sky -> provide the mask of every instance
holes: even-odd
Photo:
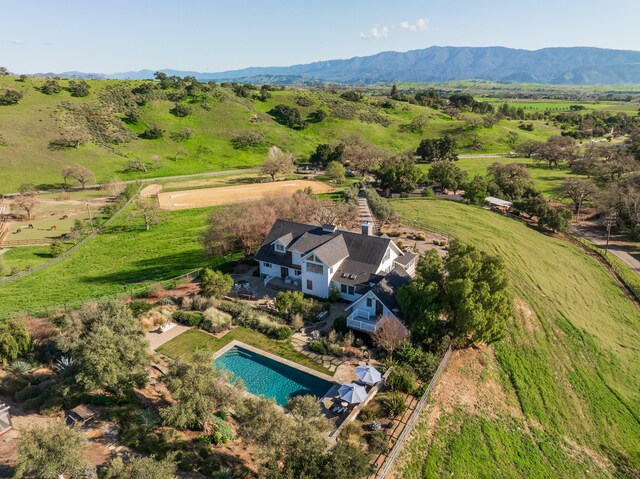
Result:
[[[303,1],[248,0],[236,1],[200,0],[0,0],[0,64],[15,73],[80,71],[102,73],[168,68],[206,72],[216,72],[253,66],[284,66],[315,61],[369,55],[388,50],[403,51],[437,46],[502,46],[526,49],[565,46],[590,46],[640,51],[640,30],[636,27],[640,9],[640,0],[617,0],[607,3],[591,0],[385,0],[331,0]]]

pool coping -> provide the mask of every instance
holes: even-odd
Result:
[[[222,355],[234,347],[238,347],[263,356],[280,363],[331,383],[335,385],[340,385],[333,377],[310,368],[290,360],[284,358],[237,340],[233,340],[221,348],[213,354],[214,361]]]

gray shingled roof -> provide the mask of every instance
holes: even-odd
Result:
[[[399,306],[396,299],[397,292],[400,287],[410,282],[411,278],[405,270],[399,267],[396,267],[379,282],[370,289],[382,303],[390,310],[399,309]]]
[[[328,265],[333,265],[346,258],[350,255],[344,240],[343,235],[335,237],[313,250],[313,254],[317,256],[323,262]]]
[[[380,264],[391,241],[389,238],[384,238],[364,235],[347,231],[338,230],[331,232],[323,231],[323,227],[281,220],[277,220],[272,227],[256,256],[257,260],[289,266],[292,264],[290,251],[298,252],[304,255],[337,237],[342,237],[350,260],[375,267]],[[293,239],[289,244],[287,254],[275,253],[272,243],[286,234],[291,233]],[[333,246],[340,243],[332,243],[331,250],[333,250]],[[341,256],[338,260],[345,257]]]

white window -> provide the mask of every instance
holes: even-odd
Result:
[[[341,284],[341,293],[345,293],[346,294],[348,290],[347,285],[343,284]]]
[[[263,264],[265,268],[271,268],[272,266],[272,264],[270,263],[264,262]]]
[[[332,274],[333,272],[333,267],[330,267],[329,270],[329,274]]]
[[[301,270],[295,270],[295,274],[296,276],[300,276],[301,274]]]
[[[285,250],[284,246],[280,243],[275,243],[275,251],[278,252],[282,253],[286,251]]]
[[[313,290],[313,284],[312,280],[306,280],[306,288],[309,290]]]
[[[372,298],[369,298],[369,296],[366,300],[366,304],[368,308],[371,308],[373,303],[372,302]]]
[[[349,286],[348,289],[348,294],[351,295],[355,294],[355,287],[353,286]]]

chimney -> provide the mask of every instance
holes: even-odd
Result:
[[[368,221],[365,221],[362,225],[362,233],[363,235],[372,236],[373,234],[373,230],[374,226],[372,222]]]

